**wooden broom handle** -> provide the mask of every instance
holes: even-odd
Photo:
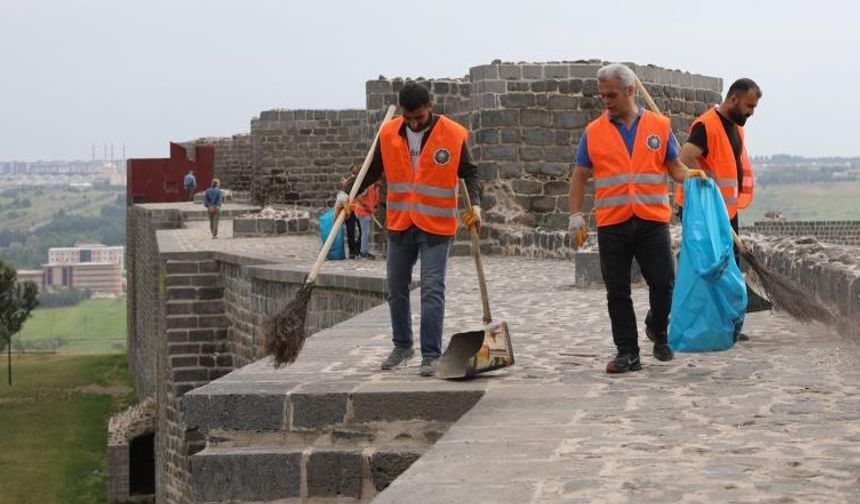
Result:
[[[471,251],[475,260],[483,311],[483,320],[485,324],[490,324],[492,320],[489,304],[487,288],[482,260],[479,247],[479,238],[476,226],[469,227],[471,238]],[[467,210],[471,210],[472,206],[467,187],[463,179],[459,179],[459,184]]]
[[[649,109],[658,114],[662,114],[658,107],[640,80],[637,75],[636,80],[636,85],[639,92]],[[747,249],[744,243],[734,229],[730,227],[732,233],[733,241],[740,251],[745,252]]]
[[[354,199],[359,188],[364,179],[372,160],[378,141],[381,130],[385,124],[389,122],[395,113],[396,108],[394,105],[390,105],[378,129],[359,172],[357,175],[350,191],[347,204]],[[306,280],[306,284],[313,284],[315,281],[339,230],[344,221],[346,212],[341,210],[338,215],[320,252]]]

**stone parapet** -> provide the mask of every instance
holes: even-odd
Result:
[[[744,230],[765,235],[778,236],[813,236],[822,242],[839,245],[860,246],[860,220],[853,220],[797,221],[776,220],[772,221],[757,221],[751,226],[743,228]]]

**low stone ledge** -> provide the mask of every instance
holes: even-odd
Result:
[[[574,255],[574,285],[578,287],[586,287],[604,284],[600,265],[599,252],[579,252]],[[642,278],[638,264],[634,258],[632,265],[631,272],[631,283],[641,282]]]
[[[309,212],[304,210],[275,210],[268,207],[255,214],[245,214],[234,218],[232,222],[234,237],[256,237],[275,236],[287,234],[306,234],[311,232]]]

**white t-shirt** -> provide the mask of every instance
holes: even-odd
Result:
[[[413,132],[407,125],[406,130],[406,134],[408,142],[409,151],[412,163],[413,169],[417,168],[418,161],[420,154],[422,141],[427,129],[427,128],[417,132]]]

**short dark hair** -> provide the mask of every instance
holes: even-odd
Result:
[[[399,105],[407,111],[412,111],[426,105],[430,104],[430,95],[428,89],[421,85],[416,83],[408,83],[404,85],[399,94]]]
[[[727,93],[726,98],[736,95],[746,94],[749,90],[753,89],[756,91],[758,99],[762,97],[762,92],[759,86],[752,80],[748,78],[740,78],[733,83],[729,88]]]

